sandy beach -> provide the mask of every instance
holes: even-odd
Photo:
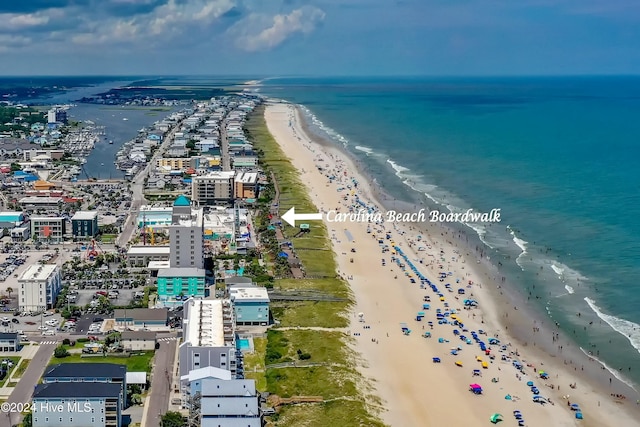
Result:
[[[418,229],[417,225],[408,223],[329,222],[325,220],[338,262],[339,274],[348,281],[355,296],[350,333],[355,337],[355,349],[366,362],[361,372],[373,382],[385,408],[381,418],[391,426],[490,425],[489,419],[494,413],[502,414],[505,425],[518,425],[513,411],[520,411],[525,426],[640,426],[635,413],[636,402],[611,398],[611,391],[585,380],[578,366],[551,355],[541,346],[523,345],[519,332],[527,329],[530,335],[547,334],[546,340],[556,345],[556,336],[547,326],[525,323],[517,311],[515,307],[505,307],[505,298],[499,299],[500,285],[492,281],[484,265],[449,232],[436,226]],[[345,213],[360,202],[368,206],[381,206],[373,197],[374,191],[347,156],[336,148],[314,142],[304,133],[297,110],[293,105],[276,103],[267,106],[265,116],[269,130],[299,172],[315,205],[324,212],[333,210]],[[442,299],[427,285],[422,290],[419,279],[411,283],[409,261],[443,293]],[[499,345],[489,345],[490,355],[486,354],[472,338],[471,331],[487,331],[478,338],[488,344],[489,338],[499,340]],[[437,323],[436,309],[447,313],[448,323],[456,318],[464,327]],[[549,404],[533,402],[533,393],[527,383],[532,381]],[[580,405],[584,420],[577,420],[570,404]],[[483,394],[477,395],[470,391],[470,383],[482,385]],[[474,299],[479,307],[465,309],[464,299]],[[407,335],[400,329],[403,322],[412,331]],[[537,374],[542,369],[550,377],[544,380]],[[421,322],[415,319],[419,311],[426,312]],[[400,248],[406,259],[392,250],[394,246]],[[523,364],[521,369],[514,368],[514,360]],[[469,338],[469,344],[453,331]],[[440,363],[433,363],[434,356],[440,358]],[[440,281],[441,272],[447,276]]]

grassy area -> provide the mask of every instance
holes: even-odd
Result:
[[[267,385],[265,373],[265,358],[267,343],[267,338],[253,338],[254,351],[251,353],[245,353],[244,359],[245,373],[245,377],[248,379],[256,379],[256,386],[259,391],[263,392],[267,390]]]
[[[322,279],[280,279],[274,282],[274,290],[291,291],[317,291],[330,296],[345,298],[350,298],[352,293],[346,282],[338,278],[326,278]]]
[[[143,352],[142,355],[131,356],[127,358],[125,357],[88,357],[82,358],[80,354],[73,354],[67,357],[59,359],[54,357],[50,360],[49,364],[70,363],[106,363],[123,364],[127,366],[127,371],[150,372],[151,370],[151,359],[153,358],[154,352],[153,351]]]
[[[20,378],[24,373],[29,365],[31,359],[22,359],[22,361],[21,361],[16,369],[15,376],[16,377]]]
[[[299,360],[298,351],[311,355],[308,362],[325,363],[335,365],[341,364],[347,367],[350,363],[350,355],[348,350],[344,345],[345,334],[341,332],[319,331],[301,329],[297,330],[281,330],[273,329],[268,332],[268,342],[266,347],[265,360],[266,364],[271,364]]]
[[[116,241],[117,235],[113,234],[102,234],[100,237],[100,241],[103,243],[112,243]]]
[[[380,421],[368,414],[365,403],[361,401],[343,400],[339,400],[320,404],[312,404],[288,406],[284,406],[280,408],[280,412],[275,416],[271,417],[279,427],[324,427],[328,424],[326,420],[331,420],[331,425],[342,426],[346,426],[351,425],[356,426],[379,427],[385,426]]]
[[[376,416],[380,408],[379,398],[370,395],[372,387],[356,369],[356,358],[347,345],[348,337],[343,333],[300,329],[282,330],[273,329],[268,332],[265,346],[261,342],[254,355],[248,355],[245,360],[247,377],[265,381],[266,391],[284,397],[295,395],[310,396],[321,396],[325,399],[337,399],[330,402],[282,407],[279,413],[271,418],[279,426],[315,426],[338,425],[346,427],[357,426],[383,426]],[[347,299],[340,302],[318,301],[278,301],[270,305],[274,317],[282,327],[310,327],[343,328],[349,325],[347,314],[351,304],[352,294],[347,283],[336,277],[336,264],[325,225],[313,222],[311,232],[294,238],[299,228],[285,226],[284,235],[291,240],[308,276],[321,278],[296,280],[290,279],[275,280],[274,289],[284,292],[327,295]],[[263,108],[258,108],[249,118],[246,127],[247,134],[259,151],[261,163],[265,170],[274,172],[280,192],[280,215],[294,205],[299,212],[317,212],[297,172],[267,129],[263,114]],[[270,368],[265,372],[250,372],[253,368],[260,371],[267,365],[300,360],[300,354],[311,356],[304,362],[319,363],[323,365],[298,367]]]
[[[287,327],[311,327],[342,328],[347,327],[349,323],[346,312],[350,304],[346,302],[283,301],[270,303],[270,308],[273,314],[274,318],[280,321],[280,326]]]
[[[268,388],[270,392],[282,397],[290,397],[295,395],[310,396],[321,396],[325,399],[344,397],[358,398],[358,389],[356,386],[355,377],[352,370],[347,368],[320,366],[310,366],[312,367],[298,368],[294,367],[286,368],[269,369],[266,376]]]
[[[246,130],[255,144],[261,151],[261,162],[264,167],[275,174],[280,192],[280,214],[283,214],[294,205],[299,212],[318,212],[308,195],[305,187],[296,170],[268,130],[263,115],[263,108],[259,107],[250,117],[246,125]],[[294,246],[300,259],[303,264],[308,275],[333,277],[336,273],[336,265],[333,252],[329,250],[329,241],[326,227],[321,223],[314,223],[308,235],[294,239]],[[300,229],[284,225],[284,233],[287,238],[292,238]],[[311,249],[326,249],[324,250],[304,250],[304,248]]]
[[[2,361],[7,360],[11,360],[9,361],[13,362],[13,366],[7,370],[7,373],[4,379],[0,381],[0,387],[4,386],[7,381],[10,377],[12,373],[17,367],[18,364],[20,360],[20,357],[11,356],[9,357],[4,357],[4,356],[0,358]]]

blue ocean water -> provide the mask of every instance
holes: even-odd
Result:
[[[557,78],[396,79],[267,79],[259,89],[262,94],[303,105],[314,130],[327,135],[360,158],[368,171],[388,192],[413,203],[424,203],[443,212],[500,208],[503,222],[489,226],[474,225],[474,231],[501,262],[521,291],[539,297],[534,301],[583,348],[599,348],[600,356],[609,366],[623,368],[626,379],[640,385],[640,373],[626,368],[640,365],[640,207],[640,77],[561,77]]]

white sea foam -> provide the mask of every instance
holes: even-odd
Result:
[[[372,155],[374,153],[373,149],[369,148],[369,147],[357,145],[357,146],[354,147],[356,151],[357,150],[363,152],[368,156]]]
[[[348,139],[343,136],[330,127],[326,125],[320,120],[318,119],[316,115],[311,112],[306,106],[302,105],[297,105],[303,112],[306,117],[310,120],[313,125],[321,130],[325,133],[332,139],[340,143],[345,147],[347,147],[349,142]]]
[[[515,231],[509,226],[506,227],[512,237],[512,240],[521,251],[521,252],[515,260],[518,266],[524,271],[524,268],[522,264],[522,260],[523,256],[527,254],[527,246],[528,242],[516,236]]]
[[[640,353],[640,325],[625,319],[619,318],[602,312],[600,309],[591,298],[585,297],[584,299],[590,307],[597,315],[598,317],[604,321],[616,331],[628,339],[632,346]]]
[[[585,355],[601,364],[604,368],[620,381],[624,383],[633,389],[637,391],[632,382],[624,378],[617,370],[610,367],[605,362],[593,355],[588,353],[584,348],[580,347],[580,349]]]
[[[568,285],[565,285],[565,288],[569,294],[573,294],[575,293],[574,288]]]
[[[551,265],[552,270],[562,279],[563,278],[564,270],[564,269],[558,266],[555,263]]]
[[[406,172],[410,171],[410,169],[400,165],[390,159],[387,159],[387,163],[389,163],[396,173],[395,173],[399,178],[403,178],[403,173]]]

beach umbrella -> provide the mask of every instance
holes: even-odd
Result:
[[[533,381],[529,381],[525,384],[530,387],[534,385]]]
[[[496,424],[499,422],[503,420],[503,416],[501,414],[495,413],[490,417],[490,422],[494,423],[492,424]]]

